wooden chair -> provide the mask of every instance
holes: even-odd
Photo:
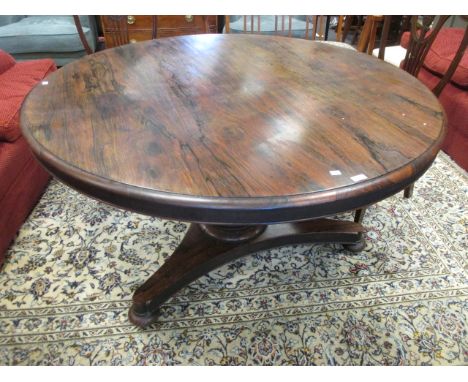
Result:
[[[411,21],[410,40],[405,59],[400,67],[415,77],[417,77],[432,44],[436,38],[440,30],[450,16],[440,16],[435,26],[431,29],[433,23],[436,16],[423,16],[421,23],[418,16],[412,16]],[[432,90],[432,91],[438,98],[443,90],[454,74],[456,69],[464,54],[468,44],[468,27],[466,27],[463,39],[449,67],[438,83]],[[391,16],[385,16],[379,53],[379,58],[384,60],[385,45],[388,34],[391,21]],[[355,222],[362,222],[365,211],[364,208],[355,211]],[[409,198],[413,195],[414,183],[404,190],[404,197]]]
[[[429,31],[430,27],[434,20],[435,16],[423,16],[422,23],[418,23],[418,16],[413,16],[411,20],[411,32],[409,45],[406,56],[402,65],[402,69],[414,76],[417,77],[426,56],[432,44],[440,30],[450,16],[440,16],[438,21],[435,27]],[[468,27],[465,31],[464,38],[450,66],[445,74],[438,83],[431,91],[438,97],[441,93],[443,89],[453,75],[463,55],[467,45],[468,37]],[[407,199],[412,196],[414,184],[404,190],[404,195]]]
[[[80,19],[78,15],[73,15],[74,22],[78,32],[79,36],[80,39],[82,43],[86,53],[88,55],[93,53],[93,51],[89,45],[84,33],[83,30]]]
[[[414,76],[417,76],[427,54],[440,29],[450,16],[440,16],[440,17],[436,26],[428,35],[429,26],[435,16],[424,16],[419,35],[416,28],[417,20],[417,16],[413,16],[412,21],[410,44],[402,68]],[[445,86],[451,79],[458,65],[462,58],[467,46],[468,40],[468,27],[466,27],[463,39],[452,62],[447,71],[436,86],[431,90],[438,98]]]
[[[108,31],[105,35],[105,47],[113,47],[122,45],[130,43],[128,36],[128,28],[127,17],[120,15],[110,15],[105,18],[105,30]]]
[[[371,55],[374,48],[378,29],[380,25],[384,20],[384,16],[368,15],[364,23],[357,46],[357,50],[360,52],[364,52]]]
[[[440,30],[443,26],[450,16],[440,16],[436,25],[431,30],[430,27],[434,21],[435,16],[424,16],[422,22],[419,22],[418,16],[412,16],[410,20],[411,25],[410,34],[410,40],[406,55],[401,67],[404,70],[416,77],[423,64],[424,60]],[[450,66],[447,71],[436,86],[431,91],[438,97],[441,93],[447,83],[449,82],[462,58],[467,46],[467,40],[468,26],[465,30],[464,37]],[[384,24],[378,57],[383,60],[385,53],[385,47],[392,16],[385,16],[384,20]]]
[[[355,45],[358,39],[358,36],[361,30],[362,30],[364,17],[356,15],[348,15],[344,16],[344,20],[342,30],[340,37],[339,41],[345,42],[347,38],[349,33],[352,32],[353,34],[351,41],[351,45]]]
[[[301,19],[297,16],[276,15],[274,16],[245,15],[240,17],[242,30],[239,30],[243,33],[281,35],[291,37],[296,37],[313,40],[324,41],[326,33],[327,16],[312,16],[308,15]],[[231,16],[225,16],[225,33],[232,33],[231,26]],[[264,26],[271,21],[269,17],[274,18],[274,24],[268,24],[268,28],[265,30]],[[343,16],[339,16],[338,24],[340,25],[340,30],[343,22]],[[240,21],[237,18],[235,22]],[[296,32],[301,33],[299,36]]]
[[[327,22],[326,20],[327,16],[305,16],[305,22],[297,18],[297,16],[261,16],[246,15],[239,16],[242,21],[242,33],[283,35],[290,37],[297,37],[320,41],[324,41],[326,35],[325,31]],[[344,43],[349,33],[354,30],[354,35],[351,44],[357,43],[357,50],[371,55],[375,45],[378,30],[383,24],[383,29],[387,28],[386,35],[387,37],[390,24],[386,25],[384,21],[387,16],[375,15],[370,15],[366,16],[338,16],[336,31],[336,41]],[[274,28],[263,29],[265,22],[262,23],[262,18],[274,18]],[[231,16],[225,16],[225,33],[231,33]],[[295,27],[300,23],[305,24],[302,35],[300,36],[295,35]]]
[[[355,44],[357,41],[357,51],[366,53],[371,55],[375,45],[377,32],[384,20],[384,16],[379,15],[357,16],[347,15],[349,16],[339,16],[344,19],[344,23],[342,31],[337,31],[337,40],[344,42],[352,29],[354,30],[354,33],[351,44]]]

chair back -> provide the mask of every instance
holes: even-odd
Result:
[[[80,40],[82,43],[85,51],[88,55],[93,53],[93,51],[90,46],[83,31],[83,29],[81,21],[79,16],[77,15],[73,15],[74,22],[78,32]]]
[[[302,38],[313,40],[325,40],[325,36],[326,16],[295,16],[277,15],[273,16],[245,15],[233,19],[233,16],[225,16],[225,33],[235,33],[268,34]],[[237,26],[235,32],[230,25],[235,22]],[[343,23],[340,18],[337,23]]]
[[[345,16],[340,16],[342,21],[344,17],[344,24],[341,28],[342,22],[339,24],[337,30],[337,41],[345,42],[350,31],[354,29],[354,33],[351,39],[351,43],[352,45],[356,44],[356,50],[371,55],[375,45],[377,35],[377,31],[384,21],[384,16],[380,15],[374,15],[360,16],[349,15]]]
[[[376,39],[377,31],[379,24],[383,22],[385,16],[377,15],[368,15],[365,20],[364,24],[361,31],[357,46],[357,50],[371,55],[374,48]]]
[[[128,32],[128,25],[127,21],[128,17],[120,15],[109,15],[101,19],[104,27],[107,32],[105,36],[106,42],[106,46],[113,47],[127,44],[129,43]]]
[[[417,76],[427,54],[438,33],[449,16],[441,16],[433,29],[430,28],[436,16],[423,16],[421,24],[418,16],[412,16],[411,21],[410,39],[409,44],[405,58],[403,62],[402,68],[413,76]]]
[[[410,40],[406,55],[401,67],[416,78],[430,49],[440,30],[450,16],[440,16],[435,26],[431,29],[435,16],[423,16],[421,23],[418,16],[412,16],[411,23]],[[454,57],[449,67],[439,82],[431,91],[438,97],[445,86],[450,80],[463,56],[468,43],[468,25],[465,29],[464,36]]]

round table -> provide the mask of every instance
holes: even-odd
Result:
[[[156,320],[159,306],[181,288],[205,273],[237,257],[269,247],[303,242],[338,242],[353,250],[362,250],[362,225],[354,222],[325,219],[321,217],[366,206],[388,197],[410,185],[428,169],[440,148],[445,132],[445,116],[437,99],[422,83],[402,70],[367,55],[327,44],[283,37],[250,35],[199,35],[163,39],[127,45],[93,54],[60,69],[34,88],[25,101],[20,114],[22,130],[36,157],[51,174],[82,193],[119,207],[149,215],[192,222],[187,234],[173,255],[135,293],[129,315],[131,322],[143,327]]]

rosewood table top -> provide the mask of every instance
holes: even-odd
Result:
[[[401,181],[425,167],[432,161],[441,143],[444,131],[444,116],[439,102],[423,84],[398,68],[369,56],[326,44],[288,38],[245,35],[201,35],[157,40],[106,50],[68,65],[48,77],[47,85],[38,85],[26,99],[21,115],[22,129],[38,158],[66,181],[82,191],[123,207],[151,214],[160,209],[163,216],[185,220],[203,220],[203,213],[197,213],[189,208],[228,210],[233,203],[240,209],[267,209],[320,204],[329,199],[342,199]],[[206,220],[230,219],[229,213],[214,213]],[[236,218],[248,222],[250,218],[236,211]],[[183,206],[170,212],[164,205]]]
[[[83,193],[123,208],[155,216],[194,222],[179,247],[160,269],[135,292],[129,319],[137,325],[145,327],[156,319],[161,304],[180,288],[209,270],[244,254],[273,246],[305,242],[339,242],[352,251],[364,248],[362,237],[363,227],[359,223],[316,218],[369,205],[405,188],[425,172],[436,156],[445,134],[445,117],[437,98],[418,80],[396,67],[367,55],[327,44],[283,37],[246,35],[198,35],[155,40],[102,51],[70,64],[52,74],[29,94],[22,108],[20,118],[23,133],[39,161],[55,176]]]

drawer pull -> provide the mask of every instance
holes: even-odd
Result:
[[[193,15],[187,15],[186,14],[185,19],[187,22],[192,22],[193,20]]]
[[[128,41],[132,44],[137,43],[137,40],[135,39],[131,39]]]
[[[132,16],[131,15],[127,16],[127,23],[131,25],[132,24],[134,24],[136,20],[135,17],[136,16]]]

